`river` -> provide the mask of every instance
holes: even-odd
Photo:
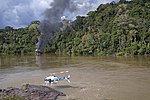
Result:
[[[0,88],[13,87],[20,87],[24,84],[28,84],[45,85],[43,80],[47,76],[52,72],[65,71],[69,71],[69,73],[61,74],[56,75],[59,77],[63,77],[71,74],[70,84],[66,81],[62,81],[52,85],[51,87],[59,91],[63,92],[68,95],[64,97],[59,97],[58,100],[150,100],[150,57],[115,57],[111,56],[93,57],[89,56],[85,57],[76,57],[62,56],[48,55],[36,56],[33,55],[29,56],[0,56]]]

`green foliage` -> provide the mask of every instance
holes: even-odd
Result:
[[[124,55],[128,54],[133,55],[141,55],[150,54],[150,1],[148,0],[133,0],[131,1],[121,0],[117,3],[113,2],[105,4],[101,4],[97,9],[96,11],[89,11],[89,12],[86,17],[81,16],[77,16],[75,21],[72,22],[73,26],[71,31],[60,34],[56,34],[54,38],[49,40],[49,43],[45,49],[45,52],[50,53],[64,54],[73,55],[108,55],[113,54],[120,55]],[[13,27],[8,26],[3,29],[0,30],[0,53],[13,54],[13,53],[18,54],[22,54],[32,52],[34,52],[35,48],[35,43],[37,42],[37,38],[39,35],[38,27],[39,23],[39,21],[33,21],[27,28],[15,29],[11,28]]]
[[[59,50],[59,54],[61,52],[71,52],[68,54],[83,55],[101,55],[105,54],[105,55],[109,54],[124,55],[128,54],[135,55],[139,55],[150,54],[150,27],[149,29],[150,21],[150,3],[148,0],[140,1],[141,0],[137,1],[136,0],[132,1],[121,0],[118,3],[102,4],[98,7],[96,11],[90,11],[87,15],[89,16],[85,17],[77,16],[77,19],[73,22],[74,24],[74,30],[76,31],[73,31],[67,34],[68,35],[64,34],[58,35],[60,37],[59,39],[55,37],[51,44],[52,47],[57,47],[57,48],[51,52],[57,53]]]
[[[120,0],[119,3],[125,3],[127,1],[125,0]]]
[[[8,26],[4,27],[6,28],[0,32],[0,53],[9,54],[25,54],[30,53],[35,51],[35,44],[37,41],[37,37],[39,34],[38,30],[37,29],[37,28],[30,28],[32,27],[30,26],[36,25],[36,27],[37,27],[38,24],[34,23],[30,24],[27,28],[13,29],[12,27]]]

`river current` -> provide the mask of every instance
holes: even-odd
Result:
[[[63,97],[59,97],[58,100],[150,100],[150,57],[119,57],[107,56],[93,57],[89,56],[83,57],[76,57],[62,56],[48,55],[36,56],[32,55],[30,56],[0,56],[0,88],[15,87],[20,87],[24,84],[44,85],[44,78],[54,72],[65,71],[69,71],[69,73],[59,74],[55,76],[59,77],[63,77],[71,74],[70,84],[66,81],[61,81],[55,84],[49,86],[59,91],[64,92],[67,96]]]

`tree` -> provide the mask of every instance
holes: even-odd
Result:
[[[4,30],[7,31],[13,31],[13,27],[9,26],[6,26]]]
[[[126,0],[120,0],[119,3],[121,3],[121,4],[126,2]]]

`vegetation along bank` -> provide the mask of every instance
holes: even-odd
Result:
[[[133,0],[131,1],[121,0],[118,2],[113,2],[105,4],[101,4],[95,11],[89,11],[87,16],[77,16],[76,19],[72,23],[72,28],[68,31],[61,32],[55,35],[50,39],[45,49],[45,53],[65,54],[74,55],[115,55],[113,54],[120,55],[150,55],[150,0]],[[10,26],[6,26],[4,29],[0,29],[0,54],[27,54],[35,52],[35,44],[37,43],[40,33],[38,30],[39,21],[33,21],[28,27],[16,29]]]

